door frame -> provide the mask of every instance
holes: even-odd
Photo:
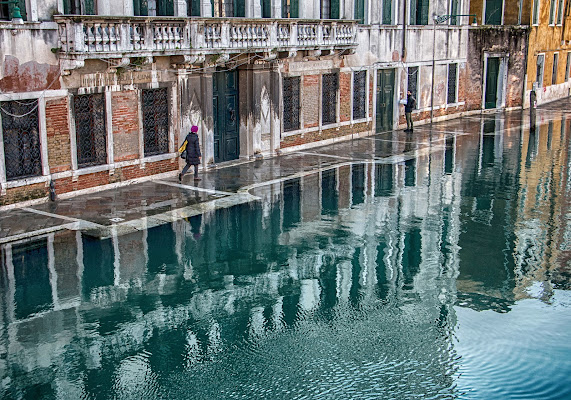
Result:
[[[488,66],[488,58],[499,58],[498,79],[496,94],[496,107],[490,109],[493,110],[506,107],[507,78],[509,53],[492,53],[484,52],[484,68],[482,78],[482,95],[481,108],[485,110],[485,97],[487,81],[486,81]]]

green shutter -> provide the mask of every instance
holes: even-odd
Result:
[[[429,0],[419,0],[419,7],[416,9],[420,8],[420,13],[418,13],[417,17],[420,16],[419,20],[417,24],[420,25],[427,25],[428,23],[429,4]]]
[[[234,17],[245,17],[245,0],[234,0]]]
[[[453,15],[450,20],[450,24],[453,25],[458,25],[457,17],[453,16],[458,14],[458,0],[451,0],[451,15]]]
[[[85,9],[83,13],[81,14],[88,15],[94,15],[96,14],[94,0],[85,0]]]
[[[299,18],[299,0],[290,0],[290,18]]]
[[[148,1],[146,0],[134,0],[134,14],[137,16],[147,16],[148,14]]]
[[[413,25],[417,25],[417,20],[416,16],[417,12],[417,0],[410,0],[410,24]]]
[[[359,23],[363,24],[364,22],[364,0],[355,0],[355,4],[354,17]]]
[[[174,16],[174,5],[173,0],[158,0],[157,3],[157,15],[160,16]]]
[[[262,18],[271,18],[271,0],[262,0]]]
[[[383,0],[383,8],[382,23],[388,25],[392,24],[392,0]]]
[[[339,0],[330,0],[330,18],[333,19],[339,19],[340,15],[340,9]]]
[[[187,13],[190,12],[189,15],[190,16],[200,16],[200,0],[189,0],[190,4],[188,7]]]

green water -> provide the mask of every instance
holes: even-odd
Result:
[[[260,201],[218,210],[132,234],[100,241],[78,232],[52,234],[32,241],[2,246],[0,276],[0,396],[9,399],[553,399],[571,399],[571,309],[569,253],[571,191],[569,121],[554,118],[531,133],[516,117],[487,117],[483,123],[469,118],[441,124],[439,130],[419,129],[415,137],[392,132],[367,142],[376,156],[403,155],[383,162],[348,164],[252,190]]]

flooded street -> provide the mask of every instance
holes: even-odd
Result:
[[[519,112],[470,116],[415,128],[414,133],[388,132],[213,171],[203,179],[213,192],[170,192],[154,203],[149,199],[141,206],[102,212],[104,193],[58,205],[60,211],[37,205],[37,216],[66,211],[67,218],[81,218],[92,223],[0,245],[0,398],[12,399],[571,399],[571,159],[571,116],[566,111],[548,107],[538,112],[537,129],[530,129],[527,114]],[[118,214],[131,225],[102,222]],[[148,189],[149,197],[160,195]]]

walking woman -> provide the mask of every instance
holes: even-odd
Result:
[[[192,125],[190,133],[186,136],[185,140],[179,150],[181,153],[181,157],[186,160],[186,164],[182,171],[178,176],[179,183],[182,179],[182,178],[186,172],[187,172],[191,165],[194,166],[194,180],[200,180],[198,173],[198,168],[200,163],[201,153],[199,143],[199,139],[197,134],[198,130],[198,126]]]

